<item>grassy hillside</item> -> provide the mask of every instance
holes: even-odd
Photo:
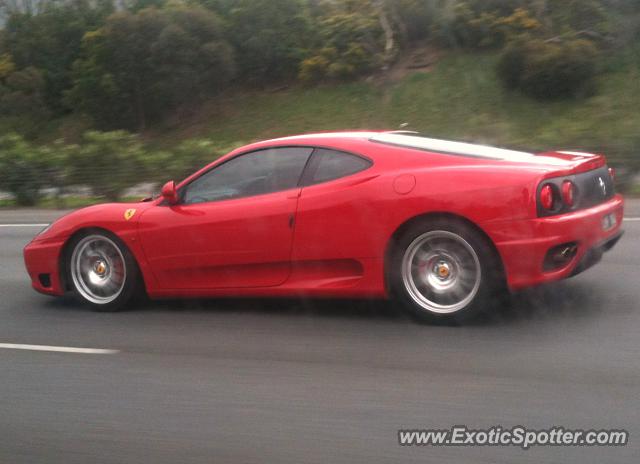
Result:
[[[355,129],[397,129],[402,125],[430,136],[538,151],[553,149],[571,149],[605,153],[614,166],[640,171],[640,59],[629,52],[624,56],[609,58],[606,63],[607,69],[599,79],[595,96],[552,102],[540,102],[502,88],[495,75],[496,54],[449,54],[436,63],[428,72],[394,69],[385,82],[381,76],[358,82],[307,88],[298,86],[276,91],[229,93],[221,99],[205,103],[198,113],[185,117],[176,115],[172,123],[146,131],[142,136],[148,148],[171,151],[176,156],[190,156],[184,149],[170,150],[186,139],[211,139],[216,147],[236,147],[255,140],[305,132]],[[47,143],[61,137],[70,142],[77,141],[81,133],[90,127],[90,121],[75,116],[50,122],[49,129],[41,132],[36,143]],[[631,176],[621,176],[619,186],[629,193],[640,194],[640,186],[630,183]],[[69,198],[67,204],[83,204],[101,199]],[[208,150],[199,154],[197,167],[210,159]],[[54,206],[59,203],[51,198],[40,201],[41,206]],[[0,206],[11,206],[15,201],[0,198]]]
[[[496,56],[492,54],[453,54],[443,59],[429,72],[412,72],[396,83],[363,82],[315,88],[296,88],[275,92],[236,95],[195,116],[145,134],[145,138],[154,145],[169,146],[185,138],[204,137],[231,144],[263,138],[304,132],[340,129],[394,129],[407,122],[408,128],[436,136],[539,150],[551,148],[580,149],[606,152],[613,160],[638,163],[639,159],[635,154],[640,145],[640,68],[628,59],[609,64],[613,68],[600,79],[597,95],[588,98],[542,103],[502,89],[494,74]]]

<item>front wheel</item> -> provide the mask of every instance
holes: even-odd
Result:
[[[499,261],[487,240],[471,227],[461,222],[444,219],[437,219],[416,224],[408,229],[399,239],[396,245],[391,264],[390,275],[393,295],[412,315],[424,321],[462,322],[468,320],[487,307],[500,288]]]
[[[99,311],[116,311],[124,308],[126,304],[130,302],[138,287],[139,275],[138,269],[133,257],[124,244],[116,237],[101,231],[96,231],[76,237],[70,245],[67,260],[68,277],[77,298]]]

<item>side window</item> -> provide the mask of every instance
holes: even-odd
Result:
[[[308,178],[307,184],[314,184],[329,181],[350,175],[366,169],[371,166],[372,162],[358,156],[342,152],[326,149],[317,149],[314,153],[315,162],[313,162],[315,168]]]
[[[312,148],[298,147],[283,147],[256,151],[235,157],[204,174],[186,186],[181,193],[183,204],[191,204],[251,196],[286,190],[297,186],[304,167],[312,151]]]

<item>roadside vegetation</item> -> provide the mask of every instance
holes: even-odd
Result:
[[[542,151],[557,148],[603,152],[625,173],[640,169],[640,111],[640,6],[633,0],[210,0],[177,1],[143,0],[116,4],[108,0],[39,1],[4,3],[5,27],[0,33],[0,190],[13,194],[0,205],[64,205],[78,202],[76,185],[89,188],[88,201],[120,199],[135,183],[179,179],[236,146],[257,139],[307,131],[406,128],[435,136]]]

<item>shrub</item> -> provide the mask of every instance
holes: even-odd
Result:
[[[497,74],[507,89],[519,89],[524,93],[538,99],[556,99],[566,97],[582,95],[593,91],[594,83],[597,72],[597,64],[598,50],[592,43],[586,40],[578,39],[559,43],[537,40],[512,44],[504,51],[497,65]]]
[[[344,80],[354,78],[371,71],[378,65],[382,63],[384,55],[384,35],[374,3],[370,1],[365,1],[366,8],[358,9],[356,3],[334,4],[327,3],[326,9],[320,17],[318,22],[319,28],[320,46],[306,59],[301,62],[298,77],[302,82],[313,82],[325,79],[334,80]]]
[[[145,177],[149,170],[150,159],[137,137],[124,131],[103,132],[89,131],[83,135],[83,143],[79,146],[68,146],[69,153],[68,172],[69,182],[76,185],[85,185],[90,187],[95,195],[102,196],[113,201],[118,200],[124,189],[135,184]]]
[[[524,73],[526,63],[524,47],[521,43],[515,43],[506,47],[501,56],[498,62],[496,71],[499,78],[507,89],[512,90],[517,89],[520,85],[523,73]]]
[[[367,71],[371,70],[376,62],[376,58],[366,51],[360,44],[355,43],[351,43],[344,51],[340,52],[335,47],[328,47],[321,50],[315,55],[303,61],[300,68],[299,79],[304,82],[316,82],[326,78],[332,80],[347,80],[358,76]]]
[[[518,40],[525,40],[530,36],[537,33],[542,30],[542,24],[535,18],[531,15],[529,11],[523,8],[517,8],[511,15],[504,17],[500,17],[493,23],[492,27],[496,35],[500,38],[496,39],[501,43]]]
[[[306,59],[301,63],[299,75],[300,80],[307,83],[314,83],[323,79],[327,74],[328,69],[331,62],[324,54],[318,54]]]
[[[500,42],[499,36],[495,33],[494,24],[498,18],[493,12],[475,12],[467,2],[456,3],[454,9],[454,15],[450,25],[451,42],[456,45],[466,48],[484,48],[497,46]]]
[[[503,5],[494,5],[490,3],[481,3],[466,1],[462,1],[454,4],[450,18],[445,17],[434,26],[436,38],[445,44],[458,46],[470,49],[493,48],[500,47],[510,40],[537,34],[543,30],[542,24],[526,9],[509,2]]]
[[[36,204],[40,197],[40,190],[47,185],[48,173],[47,158],[43,157],[38,148],[31,145],[20,136],[16,134],[9,134],[0,137],[0,189],[5,190],[13,194],[18,205],[25,206],[31,206]]]

